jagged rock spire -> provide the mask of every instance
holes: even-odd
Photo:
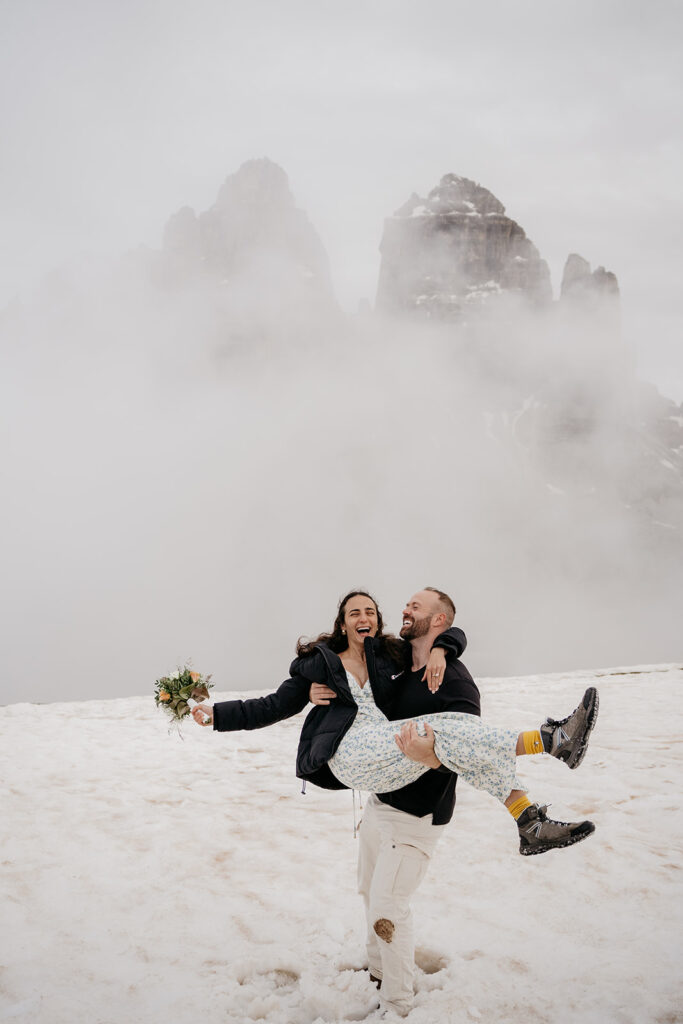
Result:
[[[247,161],[224,182],[212,207],[198,216],[190,207],[184,207],[169,219],[164,232],[163,247],[168,278],[186,280],[193,275],[228,283],[244,273],[252,274],[256,265],[267,266],[268,272],[261,276],[280,279],[290,276],[295,287],[301,282],[313,301],[336,305],[333,295],[327,255],[320,239],[305,213],[297,207],[284,170],[271,160],[263,158]]]
[[[561,298],[575,297],[580,295],[585,297],[590,296],[596,297],[619,298],[619,288],[616,276],[601,266],[591,273],[590,263],[578,254],[570,254],[567,259],[564,270],[561,288]]]
[[[415,194],[386,222],[381,247],[382,259],[377,299],[378,308],[388,311],[410,311],[437,318],[457,318],[501,291],[514,290],[536,304],[547,304],[552,298],[549,269],[519,224],[506,216],[504,206],[491,192],[472,180],[448,173],[424,200]]]

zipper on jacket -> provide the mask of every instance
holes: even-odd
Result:
[[[306,780],[304,780],[302,784],[301,795],[306,795]]]

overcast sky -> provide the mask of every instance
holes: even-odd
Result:
[[[415,191],[424,194],[448,171],[473,178],[495,193],[549,262],[556,294],[567,253],[574,252],[617,273],[623,294],[625,341],[637,351],[641,374],[677,400],[683,399],[683,361],[680,343],[681,199],[682,164],[680,30],[683,12],[679,2],[616,0],[485,2],[377,0],[248,0],[59,0],[0,0],[0,167],[3,247],[0,259],[0,304],[27,293],[45,271],[84,252],[115,255],[142,242],[157,247],[167,217],[185,203],[201,211],[211,204],[222,181],[249,157],[268,156],[286,168],[297,203],[308,212],[329,253],[337,295],[345,308],[355,310],[361,297],[375,298],[382,220]]]

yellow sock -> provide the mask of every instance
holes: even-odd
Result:
[[[518,819],[525,809],[531,805],[531,801],[525,796],[521,796],[510,805],[506,805],[508,810],[515,820]]]
[[[544,747],[540,732],[538,729],[521,733],[525,750],[525,754],[530,755],[544,752]]]

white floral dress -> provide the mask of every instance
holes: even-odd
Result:
[[[329,762],[329,766],[336,778],[350,788],[377,793],[386,793],[402,788],[418,778],[427,771],[427,767],[411,760],[400,751],[394,738],[404,723],[414,721],[418,723],[418,733],[425,734],[422,723],[428,723],[435,733],[435,753],[441,762],[474,787],[485,790],[503,803],[513,789],[526,791],[526,787],[515,775],[517,731],[489,726],[473,715],[459,712],[430,713],[417,719],[388,720],[375,703],[369,680],[361,687],[351,672],[346,672],[351,693],[358,706],[356,718]]]

